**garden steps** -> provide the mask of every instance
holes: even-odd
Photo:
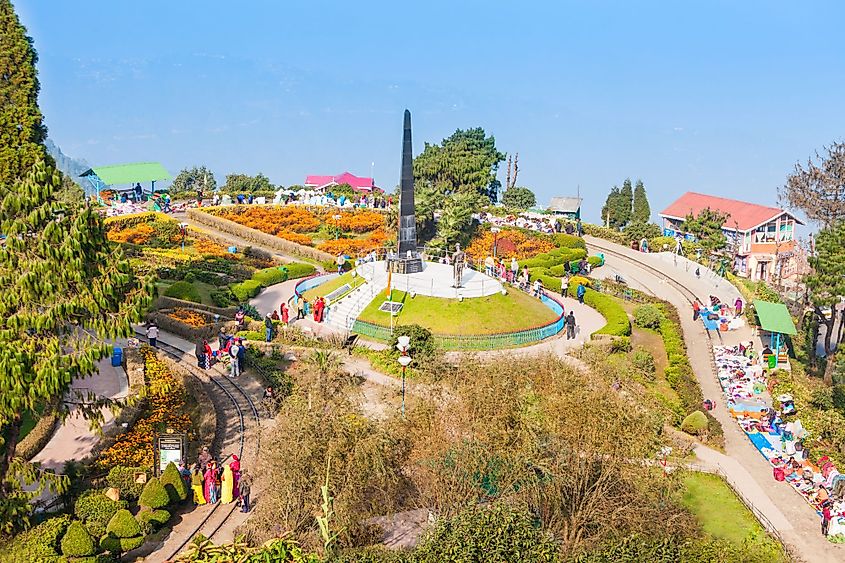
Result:
[[[342,332],[350,331],[355,320],[372,300],[387,287],[387,272],[380,272],[373,280],[358,287],[335,304],[330,304],[326,324]]]

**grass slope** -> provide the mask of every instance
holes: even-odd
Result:
[[[393,300],[404,303],[403,310],[396,319],[396,324],[417,324],[427,328],[436,334],[489,334],[515,331],[532,328],[553,321],[557,316],[538,300],[518,290],[510,290],[507,295],[496,294],[486,297],[464,299],[461,303],[455,299],[437,298],[418,295],[412,299],[405,292],[393,290]],[[383,326],[389,326],[390,318],[388,314],[377,309],[386,299],[385,294],[379,294],[362,312],[358,319]]]
[[[700,523],[704,532],[714,537],[727,540],[741,546],[744,540],[754,532],[765,538],[765,532],[754,516],[736,496],[731,488],[719,476],[703,473],[690,473],[684,477],[685,490],[681,499],[682,504],[694,514]]]
[[[343,274],[316,287],[309,289],[303,294],[304,298],[310,302],[320,296],[325,296],[345,284],[349,284],[352,289],[357,287],[365,282],[364,278],[360,276],[352,277],[352,271]]]

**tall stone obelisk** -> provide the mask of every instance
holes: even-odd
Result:
[[[413,161],[411,125],[411,116],[410,111],[406,109],[404,113],[404,121],[399,206],[398,245],[398,251],[396,257],[389,261],[389,267],[398,273],[415,273],[422,270],[422,261],[417,249],[417,240],[415,216]]]

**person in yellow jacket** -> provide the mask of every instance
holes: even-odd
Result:
[[[230,464],[226,464],[221,479],[222,483],[221,502],[224,504],[232,503],[233,499],[234,477]]]
[[[197,505],[203,505],[207,503],[204,496],[203,478],[203,474],[198,465],[194,464],[191,476],[191,486],[193,493],[194,503]]]

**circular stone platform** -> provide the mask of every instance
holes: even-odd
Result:
[[[501,292],[503,288],[502,284],[496,279],[477,271],[465,268],[463,272],[462,287],[458,289],[452,287],[453,281],[453,267],[449,265],[432,262],[423,262],[423,272],[412,274],[392,274],[391,283],[394,289],[407,292],[413,292],[420,295],[443,298],[468,298],[489,296]],[[376,261],[362,264],[356,268],[358,274],[376,287],[386,288],[388,275],[385,261]]]

